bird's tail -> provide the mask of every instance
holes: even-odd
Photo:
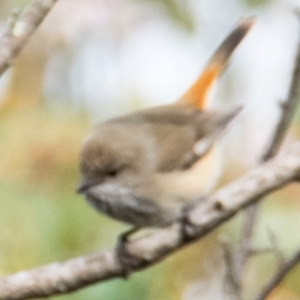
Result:
[[[236,27],[226,38],[216,50],[212,56],[209,60],[204,70],[200,75],[196,81],[179,100],[178,103],[187,103],[200,110],[205,108],[207,103],[208,93],[211,87],[215,81],[220,75],[226,66],[229,59],[231,55],[242,40],[246,35],[254,23],[255,19],[253,17],[249,17],[241,20]]]

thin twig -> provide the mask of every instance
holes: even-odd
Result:
[[[281,108],[281,116],[272,136],[270,143],[261,157],[261,162],[264,162],[275,156],[279,149],[285,136],[288,129],[293,119],[300,96],[300,43],[298,43],[297,53],[296,54],[294,67],[291,84],[290,83],[288,98],[285,102],[279,104]],[[300,21],[300,15],[299,17],[299,23]]]
[[[241,283],[243,271],[247,262],[248,258],[251,256],[251,252],[253,248],[252,241],[257,213],[257,206],[255,203],[254,205],[249,207],[246,211],[245,216],[245,218],[241,235],[241,239],[239,248],[238,263],[237,275]]]
[[[17,55],[18,55],[25,45],[28,40],[33,34],[48,13],[52,8],[57,1],[58,0],[36,0],[28,7],[25,10],[19,17],[14,15],[15,16],[11,17],[8,25],[3,35],[0,39],[0,76],[8,69]]]
[[[236,281],[236,275],[235,277],[236,272],[235,267],[236,267],[234,258],[235,258],[233,254],[234,254],[230,245],[225,239],[221,240],[221,245],[222,245],[225,264],[224,289],[224,297],[225,299],[234,300],[237,298],[238,292],[238,284]]]
[[[285,260],[285,259],[284,255],[279,246],[276,235],[275,234],[272,230],[268,228],[268,234],[272,249],[273,249],[273,252],[276,256],[279,267],[280,267],[284,264]]]
[[[280,267],[278,271],[266,285],[260,293],[255,299],[258,300],[265,300],[271,293],[271,292],[275,290],[286,277],[292,270],[296,265],[300,263],[300,248],[293,256]]]
[[[257,167],[235,181],[222,188],[190,211],[187,216],[188,225],[186,229],[186,234],[189,239],[182,239],[182,228],[178,222],[167,228],[161,229],[146,237],[129,242],[127,246],[128,252],[140,262],[134,267],[133,272],[150,266],[164,258],[187,243],[187,240],[195,241],[203,237],[234,216],[242,209],[262,199],[262,197],[294,180],[300,173],[300,141],[287,149],[268,162]],[[0,279],[0,300],[11,300],[30,299],[68,293],[79,289],[94,283],[107,280],[111,278],[122,277],[124,272],[117,258],[116,250],[97,253],[72,259],[61,263],[55,263],[27,271],[22,272]]]

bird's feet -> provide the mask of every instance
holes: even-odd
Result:
[[[130,236],[140,229],[138,228],[140,227],[135,227],[121,234],[118,238],[117,245],[116,244],[117,257],[122,268],[123,272],[123,276],[126,280],[130,274],[135,269],[143,264],[143,260],[142,259],[131,254],[128,249],[128,244]]]
[[[188,243],[194,239],[192,233],[191,234],[193,226],[194,225],[190,222],[189,215],[190,211],[201,202],[203,202],[203,198],[199,198],[201,199],[197,199],[184,207],[182,211],[181,217],[179,220],[181,235],[182,243]]]

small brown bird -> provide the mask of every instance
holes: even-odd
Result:
[[[96,126],[84,140],[80,158],[80,168],[82,179],[78,189],[79,193],[84,194],[88,202],[96,209],[116,219],[133,225],[137,227],[160,227],[165,226],[183,217],[183,211],[194,201],[203,197],[209,193],[216,183],[220,170],[220,166],[215,144],[221,134],[240,111],[240,107],[235,107],[228,110],[216,110],[210,111],[204,110],[207,102],[207,96],[211,86],[223,71],[232,53],[245,36],[254,23],[254,18],[245,18],[240,21],[234,29],[217,49],[208,62],[204,70],[198,79],[186,93],[174,104],[155,107],[143,110],[112,119]]]

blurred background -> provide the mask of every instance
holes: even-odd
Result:
[[[209,56],[242,16],[257,15],[257,24],[238,48],[218,87],[212,106],[223,107],[239,103],[246,105],[243,114],[224,138],[224,175],[220,184],[224,184],[242,174],[255,165],[268,140],[278,116],[280,102],[286,98],[296,47],[299,40],[299,23],[292,10],[300,7],[300,0],[60,0],[15,62],[14,66],[0,80],[0,276],[48,263],[114,247],[118,234],[129,227],[93,211],[75,191],[78,180],[78,155],[82,138],[97,123],[119,114],[149,106],[172,102],[178,98],[196,78]],[[93,286],[72,294],[55,298],[60,300],[107,299],[172,300],[223,299],[224,277],[224,261],[219,239],[224,237],[233,244],[237,243],[242,223],[240,215],[203,240],[180,251],[158,265],[133,275],[127,280],[114,280]],[[255,230],[255,247],[270,247],[269,231],[274,233],[284,254],[289,256],[300,244],[300,187],[295,184],[272,195],[262,204]],[[245,279],[245,292],[248,300],[252,298],[277,268],[277,259],[272,253],[252,258],[247,267]],[[294,270],[284,283],[269,299],[300,299],[300,268]],[[3,31],[13,8],[22,9],[32,2],[28,0],[0,0],[0,30]],[[286,140],[291,141],[300,137],[299,113]]]

